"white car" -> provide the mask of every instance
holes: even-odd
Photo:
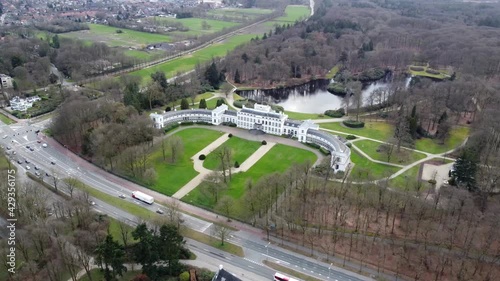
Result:
[[[42,146],[42,147],[46,148],[47,146],[47,144],[45,142]]]
[[[26,169],[29,170],[30,170],[30,166],[26,166]]]

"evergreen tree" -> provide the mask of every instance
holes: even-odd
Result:
[[[243,53],[241,57],[243,59],[244,63],[247,63],[249,59],[249,56],[245,53]]]
[[[222,104],[226,104],[225,103],[224,99],[218,99],[216,105],[216,107],[218,107],[222,105]]]
[[[256,56],[254,60],[254,63],[259,64],[261,64],[261,60],[259,56]]]
[[[57,35],[53,36],[52,41],[52,47],[58,49],[60,47],[60,43],[58,35],[56,34]]]
[[[140,113],[142,112],[141,101],[141,96],[139,92],[139,85],[135,82],[131,82],[133,83],[127,83],[124,93],[124,104],[128,106],[132,106]]]
[[[182,110],[190,109],[189,108],[189,103],[187,99],[183,98],[181,101],[181,105],[180,106]]]
[[[262,39],[263,40],[267,39],[267,33],[264,33]]]
[[[122,276],[128,269],[123,265],[124,261],[125,253],[122,246],[118,242],[114,241],[112,235],[108,234],[105,240],[98,245],[96,249],[96,261],[104,271],[104,277],[106,281],[114,280],[117,275]]]
[[[206,101],[205,99],[201,99],[199,104],[199,108],[202,109],[206,109],[207,107]]]
[[[160,71],[158,71],[150,75],[153,81],[158,83],[160,85],[164,92],[165,92],[168,86],[168,82],[164,72]]]
[[[241,79],[238,69],[237,69],[234,76],[234,82],[237,83],[241,83]]]
[[[452,174],[452,178],[455,183],[458,187],[464,187],[471,191],[477,191],[475,176],[477,169],[478,160],[476,154],[476,152],[469,148],[462,151],[461,155],[456,161],[453,167]]]
[[[212,63],[208,68],[205,73],[205,78],[212,87],[217,88],[218,88],[219,84],[219,73],[216,66],[215,62],[212,62]]]
[[[417,137],[418,123],[418,117],[416,113],[416,105],[413,106],[412,111],[410,117],[409,116],[408,121],[409,131],[413,139]]]

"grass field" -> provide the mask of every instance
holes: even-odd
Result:
[[[107,218],[110,222],[108,229],[108,233],[112,235],[114,239],[115,240],[119,243],[123,245],[124,240],[121,234],[121,231],[119,223],[116,219],[109,217]],[[135,229],[125,223],[125,228],[129,231],[129,235],[127,239],[128,244],[135,242],[135,241],[130,233]]]
[[[118,46],[123,47],[135,47],[142,48],[151,43],[166,42],[170,42],[171,38],[166,35],[143,32],[97,24],[89,24],[90,30],[85,30],[59,34],[62,37],[66,37],[83,40],[85,41],[100,42],[104,43],[109,46],[114,47]],[[116,30],[122,30],[124,33],[117,33]]]
[[[285,10],[285,14],[281,17],[276,18],[272,21],[268,22],[265,23],[266,26],[271,26],[271,27],[277,24],[279,25],[288,24],[294,24],[296,21],[301,20],[307,18],[310,14],[310,10],[308,6],[296,5],[288,5]]]
[[[399,168],[392,166],[376,163],[371,161],[359,154],[356,150],[352,149],[351,152],[351,160],[355,165],[349,176],[354,180],[370,180],[381,179],[389,176],[393,174],[399,170]]]
[[[220,197],[227,195],[237,200],[234,206],[234,213],[236,217],[241,217],[245,210],[246,206],[242,200],[242,197],[245,192],[245,184],[248,180],[257,181],[263,176],[275,172],[284,172],[295,163],[302,163],[306,161],[315,162],[317,158],[315,154],[309,151],[280,144],[277,144],[253,166],[246,172],[233,175],[229,188],[221,192]],[[202,187],[203,183],[182,199],[182,201],[212,209],[215,204],[214,200],[205,196],[201,191]]]
[[[178,72],[185,72],[194,69],[196,64],[208,62],[215,57],[220,57],[226,55],[227,52],[232,50],[238,46],[249,41],[256,36],[248,33],[243,35],[237,35],[230,38],[223,42],[214,44],[199,51],[195,52],[190,55],[181,57],[173,60],[153,67],[129,73],[130,74],[143,77],[143,83],[148,83],[151,74],[157,71],[164,71],[167,77],[173,77]]]
[[[391,137],[393,136],[393,126],[387,123],[383,122],[365,122],[365,128],[349,128],[342,125],[341,122],[333,122],[331,123],[324,123],[320,124],[321,129],[322,128],[339,131],[348,134],[358,135],[383,141],[387,141]]]
[[[283,112],[286,114],[287,114],[290,119],[299,120],[318,119],[324,119],[331,118],[331,117],[323,115],[324,114],[318,114],[304,113],[288,111]]]
[[[439,144],[438,140],[428,139],[428,138],[417,140],[415,144],[415,149],[435,154],[440,153],[446,152],[455,148],[462,144],[469,134],[469,127],[456,127],[451,130],[450,135],[444,144]]]
[[[405,149],[401,149],[399,153],[397,152],[397,148],[394,148],[389,162],[396,164],[405,165],[410,164],[426,157],[426,155],[421,153],[416,152]],[[387,162],[387,154],[383,152],[377,152],[381,145],[381,143],[376,142],[369,140],[362,140],[354,142],[356,146],[372,158],[372,159]]]
[[[0,121],[4,123],[5,124],[9,125],[17,122],[15,122],[15,121],[9,118],[5,115],[1,113],[0,114]]]
[[[239,25],[238,23],[218,20],[205,19],[197,18],[184,18],[180,19],[168,18],[162,18],[156,17],[156,21],[161,22],[173,22],[180,23],[189,30],[185,32],[179,31],[170,32],[169,34],[175,35],[190,36],[198,36],[218,32],[226,28],[233,27]],[[203,27],[203,21],[207,24],[205,30]]]
[[[218,18],[223,20],[238,21],[244,21],[252,19],[265,14],[269,14],[273,11],[268,9],[250,8],[223,8],[221,9],[217,9],[208,11],[207,14],[218,17]]]
[[[207,156],[203,163],[204,167],[211,170],[217,170],[220,164],[220,160],[218,159],[216,153],[225,146],[231,149],[233,163],[230,164],[233,166],[236,160],[240,165],[261,146],[260,142],[246,140],[233,136],[220,147],[209,154]]]
[[[199,128],[189,128],[178,132],[174,135],[178,136],[182,139],[184,147],[184,153],[177,161],[175,164],[171,164],[164,160],[163,159],[161,147],[158,147],[155,152],[152,153],[150,160],[154,167],[158,176],[158,180],[150,187],[153,189],[161,193],[171,196],[198,174],[194,169],[192,161],[190,158],[222,135],[217,131]],[[167,152],[167,161],[169,155]]]

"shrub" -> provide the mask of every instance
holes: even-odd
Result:
[[[232,122],[222,122],[221,124],[225,126],[233,127],[237,127],[237,124]]]
[[[350,120],[346,120],[342,122],[346,127],[355,128],[363,128],[365,124],[365,123],[361,121]]]
[[[202,160],[202,161],[206,159],[206,155],[202,154],[200,154],[198,158],[200,159],[198,160]]]
[[[192,125],[195,123],[192,121],[184,121],[179,125],[183,126],[187,126]]]
[[[234,166],[235,168],[239,168],[240,166],[239,162],[237,161],[235,161]]]
[[[245,105],[247,101],[248,100],[237,100],[233,102],[233,105],[238,108],[242,108],[244,104]]]
[[[357,137],[353,135],[350,135],[346,136],[346,139],[349,140],[353,140],[357,138]]]
[[[120,29],[119,29],[115,31],[117,32],[115,33],[121,34],[119,33],[123,33],[124,32]]]
[[[182,281],[188,281],[190,280],[190,276],[189,272],[185,271],[186,272],[182,272],[179,276],[179,280]]]
[[[427,181],[429,182],[429,183],[433,185],[435,185],[437,183],[435,179],[431,179]]]
[[[165,110],[165,112],[167,112],[171,111],[171,107],[167,106]]]
[[[322,154],[327,155],[331,154],[330,153],[330,151],[329,151],[323,147],[320,147],[319,150]]]
[[[261,143],[263,145],[267,145],[267,143],[264,139]]]
[[[346,146],[350,148],[352,147],[352,145],[349,141],[347,144],[346,142]]]
[[[233,136],[231,133],[227,136],[230,138]]]
[[[178,125],[180,124],[173,124],[168,127],[165,127],[164,130],[165,134],[166,133],[180,126]]]
[[[335,110],[329,110],[325,111],[324,115],[335,118],[340,118],[344,116],[345,114],[344,110],[342,107],[341,109]]]

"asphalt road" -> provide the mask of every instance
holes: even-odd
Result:
[[[24,161],[18,172],[27,171],[27,165],[33,173],[35,164],[43,175],[50,174],[43,179],[51,184],[53,175],[59,178],[74,177],[88,185],[113,196],[125,195],[125,200],[141,206],[154,212],[164,206],[157,204],[149,205],[131,198],[131,191],[112,181],[108,180],[109,176],[103,172],[99,173],[91,172],[88,168],[89,164],[79,166],[71,157],[72,153],[51,139],[47,139],[36,134],[35,131],[43,129],[51,121],[45,121],[35,124],[29,124],[29,120],[18,124],[0,126],[0,144],[11,149],[6,150],[14,161],[20,160]],[[210,254],[224,257],[225,261],[241,268],[271,279],[273,272],[261,263],[264,259],[276,262],[300,272],[307,274],[322,280],[350,281],[369,280],[373,279],[309,258],[305,256],[270,245],[254,233],[242,230],[233,233],[229,241],[243,247],[246,255],[244,259],[229,256],[224,252],[215,252]],[[118,219],[137,223],[136,217],[122,210],[96,200],[97,209]],[[195,230],[210,235],[213,224],[195,217],[183,214],[184,225]],[[41,145],[45,143],[49,143],[46,149]],[[26,149],[27,144],[34,150]],[[25,163],[25,159],[29,160],[29,164]]]

